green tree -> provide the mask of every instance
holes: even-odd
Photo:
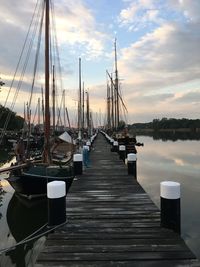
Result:
[[[7,130],[19,130],[23,128],[24,120],[23,118],[17,115],[8,108],[6,108],[1,105],[0,106],[0,113],[1,117],[0,124],[0,128],[3,128],[5,122],[7,119],[9,115],[10,117],[8,125]]]

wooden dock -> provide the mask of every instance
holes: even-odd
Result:
[[[160,211],[151,200],[147,194],[135,179],[131,176],[127,174],[127,168],[119,158],[118,154],[110,151],[110,146],[102,135],[99,134],[94,144],[94,150],[90,153],[91,163],[91,167],[85,170],[83,175],[78,177],[73,183],[67,196],[67,224],[48,236],[43,250],[40,254],[35,267],[49,266],[87,267],[122,266],[132,267],[135,266],[144,267],[149,266],[153,267],[176,266],[200,266],[194,255],[185,244],[183,240],[175,232],[160,227]]]

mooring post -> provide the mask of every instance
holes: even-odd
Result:
[[[64,181],[52,181],[54,182],[50,182],[47,184],[47,188],[48,208],[48,226],[53,226],[61,224],[65,222],[66,220],[66,185]]]
[[[161,217],[161,226],[167,228],[174,230],[175,232],[180,234],[181,232],[181,222],[180,197],[180,183],[175,182],[171,181],[165,181],[160,183],[160,189]]]
[[[73,157],[74,175],[81,175],[83,171],[83,158],[82,154],[74,154]]]
[[[126,154],[126,149],[125,145],[120,145],[119,148],[119,158],[123,160],[123,162],[125,162]]]
[[[113,152],[118,152],[118,141],[114,141],[113,144]]]
[[[136,178],[134,179],[137,179],[137,159],[136,154],[132,153],[129,153],[127,156],[127,160],[128,174],[132,175]]]

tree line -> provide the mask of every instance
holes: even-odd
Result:
[[[8,125],[7,130],[19,130],[23,128],[24,123],[24,119],[20,116],[13,112],[8,108],[6,108],[1,105],[0,106],[0,128],[3,128],[6,120],[9,114],[10,114],[10,119]]]
[[[198,128],[200,128],[200,119],[188,119],[184,118],[180,119],[170,118],[163,118],[161,119],[155,119],[151,122],[145,123],[135,123],[129,126],[130,129],[151,129],[155,130],[166,129],[188,129],[195,130]]]

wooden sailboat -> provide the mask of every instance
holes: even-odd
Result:
[[[52,163],[51,151],[50,136],[50,113],[49,96],[50,92],[49,88],[50,73],[50,55],[49,26],[50,22],[49,9],[49,0],[45,0],[45,121],[44,136],[45,136],[43,156],[43,161],[40,163],[28,163],[25,167],[12,171],[8,179],[8,181],[18,194],[25,196],[32,197],[36,197],[46,195],[47,191],[47,183],[51,181],[59,180],[67,182],[65,183],[67,192],[74,178],[72,165],[68,164],[68,165],[61,166]]]
[[[121,110],[124,110],[124,114],[128,112],[125,104],[120,93],[119,80],[118,74],[117,57],[117,53],[116,38],[115,41],[114,45],[115,61],[115,79],[113,79],[112,74],[111,74],[107,71],[106,71],[110,81],[111,82],[107,81],[107,128],[106,130],[108,134],[112,136],[112,139],[118,142],[118,145],[125,145],[126,147],[126,153],[137,153],[136,146],[144,145],[136,141],[136,137],[132,134],[128,133],[128,129],[124,121],[121,121],[125,124],[124,125],[120,125],[120,104],[121,106]],[[113,150],[114,151],[112,147],[111,150]]]

